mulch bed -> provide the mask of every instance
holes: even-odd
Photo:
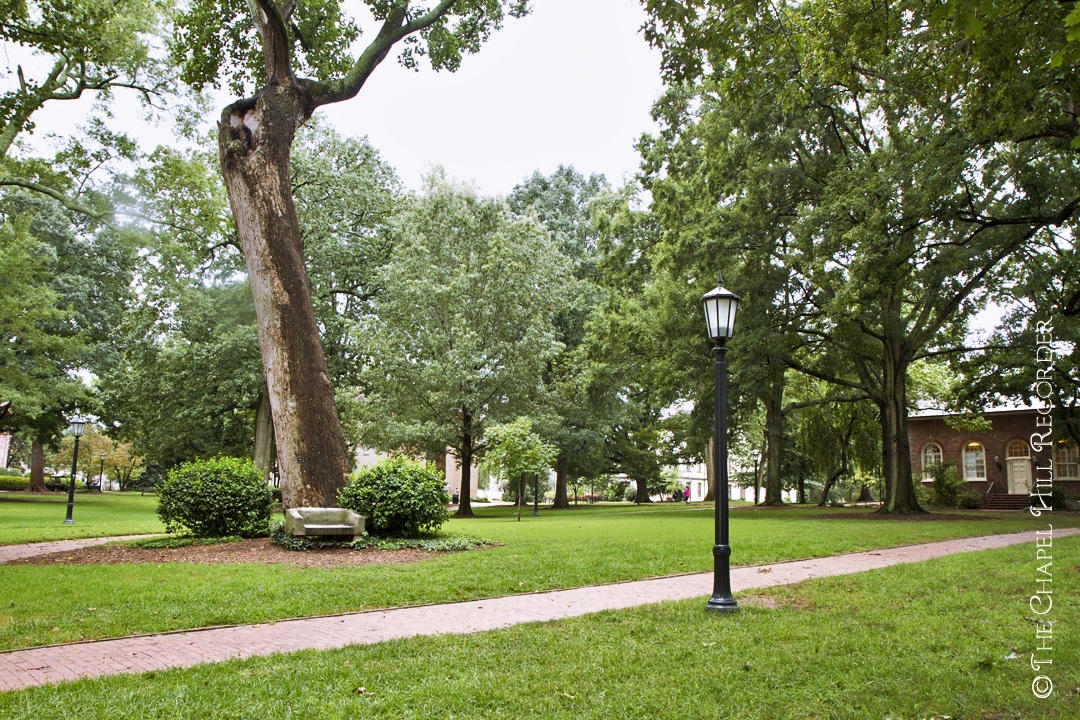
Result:
[[[181,562],[204,564],[239,563],[289,564],[294,566],[322,568],[379,564],[392,564],[416,562],[445,553],[428,552],[414,549],[395,550],[328,548],[300,551],[291,551],[273,544],[267,537],[210,545],[198,545],[169,549],[143,549],[115,545],[90,547],[12,560],[6,565],[76,565],[152,563],[156,564]]]

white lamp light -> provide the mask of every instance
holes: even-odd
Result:
[[[716,287],[702,298],[706,319],[708,336],[715,341],[726,341],[732,337],[737,309],[740,300],[738,296],[721,286],[721,277],[718,272],[718,283]]]

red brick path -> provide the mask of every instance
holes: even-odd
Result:
[[[712,593],[712,573],[698,573],[566,590],[507,596],[475,601],[371,611],[234,627],[205,629],[20,650],[0,653],[0,690],[13,690],[48,683],[112,674],[143,672],[306,649],[330,649],[424,635],[483,632],[526,622],[546,621],[670,600],[703,597]],[[759,566],[733,568],[731,589],[738,591],[799,582],[810,578],[849,574],[953,554],[1008,546],[1036,540],[1034,532],[977,537]],[[1056,530],[1055,537],[1080,533],[1080,528]]]

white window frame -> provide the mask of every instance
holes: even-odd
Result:
[[[972,441],[965,444],[963,449],[964,467],[964,481],[986,481],[985,447],[979,441]],[[973,445],[978,447],[977,453],[971,449]]]

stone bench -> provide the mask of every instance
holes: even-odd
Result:
[[[365,518],[352,510],[341,508],[322,508],[302,507],[289,509],[285,515],[285,530],[296,537],[330,536],[355,538],[365,533]]]

